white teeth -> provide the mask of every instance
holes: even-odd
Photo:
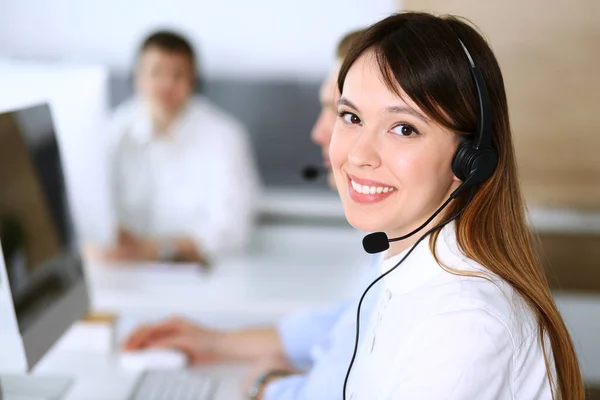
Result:
[[[361,185],[351,180],[351,184],[354,190],[362,194],[376,194],[387,193],[391,191],[395,189],[392,187],[380,187]]]

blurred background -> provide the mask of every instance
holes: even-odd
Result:
[[[53,0],[42,3],[32,0],[0,2],[0,105],[39,96],[51,99],[59,126],[75,216],[81,235],[96,238],[108,235],[110,212],[107,205],[106,170],[99,138],[106,134],[105,121],[117,105],[132,94],[132,70],[140,41],[153,30],[171,27],[187,35],[197,49],[203,85],[197,89],[237,118],[247,127],[268,197],[263,195],[264,216],[301,214],[316,215],[322,220],[344,222],[335,193],[329,190],[324,179],[306,185],[298,173],[305,164],[321,164],[320,149],[310,141],[309,133],[319,111],[318,88],[333,64],[335,44],[344,33],[365,26],[396,10],[419,9],[462,15],[477,25],[489,40],[501,64],[505,78],[523,189],[537,225],[544,228],[542,239],[554,262],[552,282],[571,288],[598,289],[600,277],[596,263],[599,247],[588,235],[595,234],[600,206],[600,134],[600,58],[596,49],[600,38],[598,1],[586,0],[575,3],[533,0],[523,4],[514,0],[484,5],[472,0],[343,0],[288,2],[264,0],[250,4],[240,0],[221,2],[175,0],[86,3],[69,0]],[[578,254],[580,266],[571,266],[571,254]],[[98,212],[91,216],[84,211],[92,208]]]
[[[207,96],[242,120],[249,128],[265,182],[269,187],[298,185],[301,181],[297,171],[307,163],[321,163],[319,150],[309,142],[308,135],[319,111],[318,88],[333,63],[337,40],[347,31],[368,25],[395,10],[397,6],[393,0],[361,1],[311,1],[295,2],[261,1],[252,4],[239,0],[217,3],[205,1],[193,2],[182,0],[173,1],[127,2],[109,1],[97,4],[58,0],[41,4],[35,1],[4,1],[1,6],[0,53],[3,57],[52,67],[93,65],[105,70],[104,83],[95,95],[99,113],[105,113],[132,94],[132,70],[139,45],[146,36],[156,29],[172,28],[186,35],[196,47],[205,84],[202,89]],[[294,148],[299,156],[291,161],[288,152]]]
[[[57,0],[41,4],[35,1],[3,1],[0,5],[0,67],[2,91],[0,100],[13,101],[16,95],[22,98],[40,91],[52,97],[58,124],[63,125],[65,156],[80,228],[84,235],[94,237],[106,235],[108,214],[84,215],[86,209],[106,210],[105,169],[102,165],[98,136],[106,135],[106,126],[102,125],[117,105],[132,95],[133,69],[141,40],[157,29],[173,29],[186,35],[196,48],[203,85],[197,89],[240,120],[248,129],[262,179],[267,189],[295,187],[321,194],[328,198],[335,197],[324,179],[306,186],[299,172],[306,164],[321,164],[320,148],[310,142],[310,131],[319,113],[318,88],[334,63],[336,43],[344,33],[371,24],[398,8],[394,0],[360,1],[311,1],[295,2],[262,1],[252,4],[239,0],[223,3],[176,1],[82,3],[68,0]]]
[[[520,1],[484,2],[473,0],[293,0],[222,1],[194,0],[146,1],[5,0],[0,2],[0,107],[4,108],[39,100],[49,101],[53,109],[76,228],[82,240],[107,240],[114,226],[110,202],[107,156],[98,139],[106,135],[109,117],[118,104],[133,94],[132,70],[140,41],[156,29],[175,29],[191,39],[198,54],[202,84],[195,89],[239,119],[247,129],[263,186],[260,195],[259,226],[333,227],[350,232],[358,250],[339,258],[348,244],[319,248],[319,256],[343,272],[343,263],[360,252],[359,236],[347,225],[336,193],[329,188],[325,178],[308,183],[299,174],[304,165],[321,165],[321,150],[310,139],[310,131],[320,111],[319,87],[333,65],[337,40],[349,31],[364,27],[398,10],[424,10],[462,15],[478,25],[498,57],[505,79],[521,178],[533,230],[540,235],[540,252],[549,279],[574,336],[591,382],[600,384],[600,280],[600,18],[600,2],[594,0]],[[307,231],[294,231],[287,246],[301,245]]]

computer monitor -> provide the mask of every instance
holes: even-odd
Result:
[[[89,306],[89,298],[83,271],[82,261],[72,223],[59,146],[49,104],[40,104],[16,110],[0,113],[0,241],[3,258],[0,262],[0,286],[10,291],[13,307],[2,307],[2,312],[13,311],[26,359],[26,371],[31,370],[36,364],[73,323],[84,316]]]

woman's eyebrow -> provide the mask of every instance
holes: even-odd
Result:
[[[407,114],[412,115],[420,119],[427,124],[429,124],[429,119],[424,116],[420,113],[413,109],[407,106],[390,106],[386,108],[386,112],[390,113],[394,113]]]
[[[358,107],[357,107],[349,100],[343,97],[341,97],[338,102],[338,106],[340,105],[344,105],[354,109],[354,110],[359,111]]]
[[[417,111],[407,106],[395,105],[397,106],[392,106],[386,107],[385,111],[388,113],[401,114],[407,114],[412,115],[420,119],[425,123],[429,125],[430,120]],[[345,97],[341,97],[337,103],[339,105],[337,106],[344,105],[353,109],[359,111],[358,107]]]

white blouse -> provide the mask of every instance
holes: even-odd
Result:
[[[197,241],[199,248],[214,260],[243,248],[252,233],[259,187],[259,178],[253,152],[245,129],[240,123],[203,97],[197,97],[190,100],[175,123],[169,136],[158,137],[154,134],[148,112],[139,98],[133,98],[120,106],[113,117],[111,129],[111,150],[113,202],[119,224],[141,235],[167,239],[173,236],[187,236]]]
[[[369,325],[360,329],[362,340],[348,381],[347,400],[472,400],[524,400],[551,399],[551,393],[538,332],[538,326],[533,314],[520,296],[505,282],[493,275],[492,282],[485,279],[453,275],[443,270],[435,260],[429,246],[429,238],[425,238],[400,266],[376,284],[381,284],[381,295]],[[463,271],[488,271],[460,251],[456,240],[454,223],[449,223],[440,233],[436,246],[438,257],[446,266]],[[406,254],[408,250],[383,260],[380,273],[388,271]],[[554,365],[549,343],[546,339],[546,348],[554,375]]]

